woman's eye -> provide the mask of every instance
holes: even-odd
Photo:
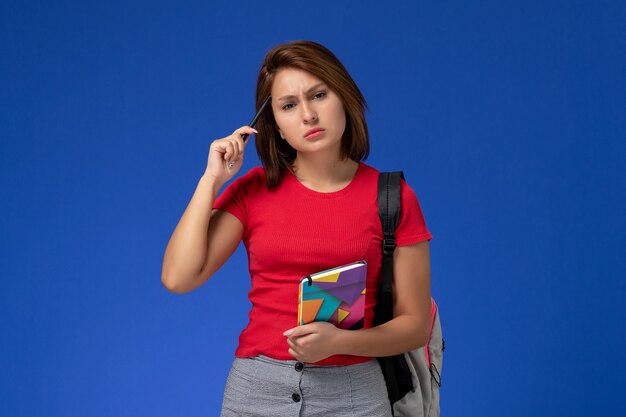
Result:
[[[315,94],[313,98],[316,99],[322,98],[326,96],[326,92],[322,91],[320,91]]]
[[[289,103],[286,104],[282,106],[282,110],[287,110],[291,109],[294,105],[295,104]]]

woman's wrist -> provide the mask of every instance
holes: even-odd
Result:
[[[336,354],[347,355],[351,354],[350,351],[350,341],[353,331],[349,330],[342,329],[338,329],[336,334],[335,345]]]
[[[213,195],[214,199],[216,197],[223,184],[218,181],[215,177],[206,172],[202,176],[199,181],[199,187],[205,188],[209,192]]]

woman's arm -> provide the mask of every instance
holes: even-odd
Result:
[[[393,283],[394,319],[381,325],[367,329],[353,331],[338,329],[330,323],[318,322],[294,328],[284,333],[288,339],[290,354],[299,360],[307,362],[316,362],[334,354],[343,354],[374,357],[389,356],[402,353],[425,345],[429,336],[431,311],[429,242],[425,241],[409,246],[397,247],[394,252],[394,278]]]
[[[236,130],[228,137],[214,141],[210,148],[206,171],[200,180],[192,198],[170,238],[164,254],[161,281],[166,288],[175,293],[183,293],[191,291],[203,284],[232,255],[243,235],[243,226],[239,220],[230,213],[211,209],[220,188],[237,173],[241,166],[245,145],[241,138],[243,133],[254,134],[254,129],[245,126]]]

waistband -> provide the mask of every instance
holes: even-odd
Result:
[[[373,357],[372,360],[366,362],[354,364],[340,365],[318,365],[304,362],[300,362],[296,360],[281,360],[268,357],[264,355],[258,355],[253,357],[237,358],[238,359],[248,359],[257,361],[268,364],[285,367],[292,368],[298,363],[301,363],[307,368],[339,369],[349,367],[368,366],[372,363],[376,361]]]

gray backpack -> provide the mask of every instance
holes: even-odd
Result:
[[[438,309],[435,301],[431,300],[431,313],[430,336],[427,344],[423,347],[400,355],[378,358],[385,380],[394,417],[436,417],[440,416],[439,397],[439,389],[441,385],[441,374],[444,346]],[[378,325],[393,319],[393,302],[391,293],[393,272],[393,252],[396,247],[394,233],[400,218],[401,205],[400,180],[404,178],[402,172],[380,173],[378,187],[378,207],[384,234],[382,270],[383,278],[379,292],[379,297],[375,313],[374,323]]]

